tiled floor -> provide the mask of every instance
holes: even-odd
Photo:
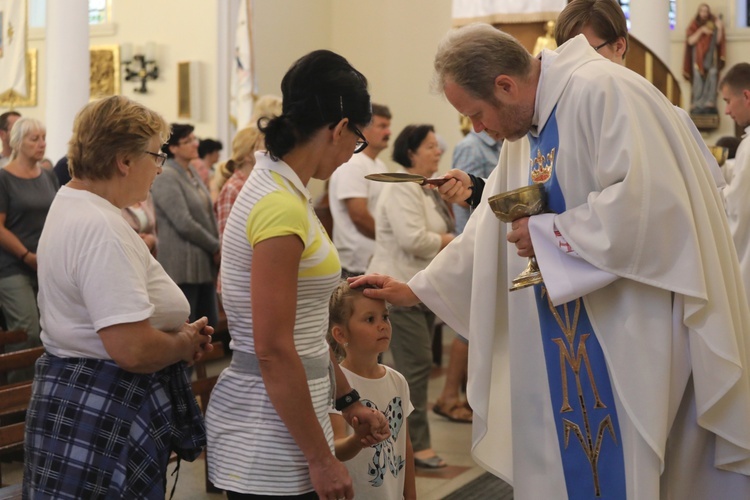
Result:
[[[419,500],[439,500],[485,472],[473,462],[470,455],[471,425],[451,422],[430,412],[430,424],[433,446],[439,455],[445,459],[449,466],[435,471],[417,470],[417,492]],[[223,494],[210,494],[205,492],[204,483],[204,459],[200,458],[192,463],[182,462],[179,478],[174,498],[182,500],[196,500],[225,498]],[[444,380],[443,369],[436,368],[429,385],[430,407],[440,393]],[[2,469],[4,482],[9,483],[20,481],[22,472],[22,464],[2,464]],[[447,355],[454,334],[445,327],[443,366],[447,366]],[[226,361],[208,367],[209,375],[219,372],[225,365]],[[171,490],[172,477],[168,485]]]

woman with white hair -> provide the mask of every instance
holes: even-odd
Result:
[[[29,337],[26,342],[7,346],[8,351],[18,350],[40,345],[40,328],[36,297],[38,288],[37,281],[37,247],[50,205],[60,185],[52,172],[41,168],[38,164],[44,158],[46,145],[46,130],[44,124],[34,118],[19,118],[11,129],[9,142],[12,150],[10,162],[0,172],[0,302],[9,330],[24,329]],[[10,373],[9,380],[13,382],[31,378],[33,371],[29,369]]]

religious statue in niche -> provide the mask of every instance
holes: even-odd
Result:
[[[707,125],[714,122],[718,127],[717,90],[719,74],[724,65],[726,57],[726,40],[722,15],[714,16],[708,4],[703,3],[699,5],[697,13],[687,29],[683,72],[684,76],[692,85],[690,108],[690,113],[697,125],[701,122]],[[699,115],[708,115],[703,118]]]
[[[555,50],[557,47],[556,41],[554,35],[555,25],[555,21],[549,20],[545,26],[546,32],[544,36],[538,36],[533,52],[534,56],[538,55],[543,49]]]

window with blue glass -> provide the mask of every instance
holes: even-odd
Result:
[[[674,30],[676,25],[676,0],[669,0],[669,22],[670,30]],[[630,9],[631,0],[618,0],[621,7],[626,17],[627,29],[631,30]],[[743,0],[746,1],[750,4],[750,0]]]
[[[631,28],[630,11],[630,0],[619,0],[619,3],[625,15],[628,32]]]

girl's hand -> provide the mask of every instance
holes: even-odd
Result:
[[[355,431],[358,436],[362,436],[360,440],[361,444],[365,447],[372,446],[390,437],[390,429],[388,420],[382,412],[367,407],[358,402],[349,406],[341,412],[347,422]]]

